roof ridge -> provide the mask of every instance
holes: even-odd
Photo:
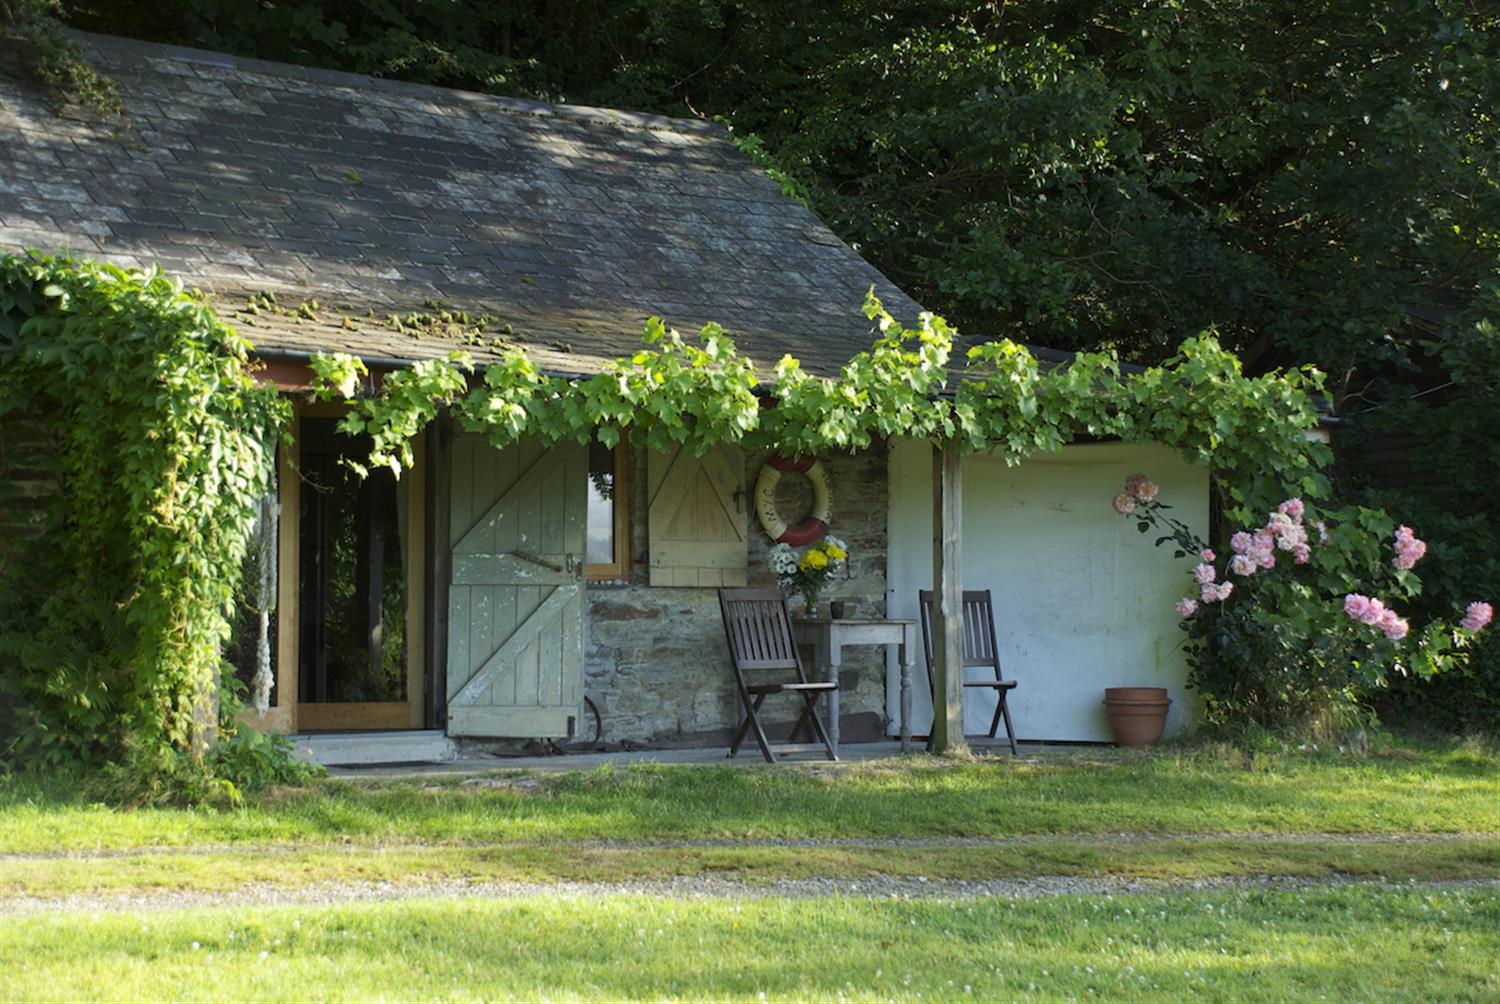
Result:
[[[259,59],[220,52],[69,29],[70,36],[99,50],[143,55],[325,85],[369,90],[410,97],[439,98],[487,107],[508,114],[629,128],[686,133],[728,135],[728,129],[716,122],[582,105],[551,103],[377,77],[357,73]]]

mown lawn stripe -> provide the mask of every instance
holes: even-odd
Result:
[[[1175,881],[1265,875],[1310,878],[1344,877],[1430,881],[1500,878],[1500,837],[1435,841],[1262,841],[1226,838],[1124,842],[1057,839],[1017,844],[939,847],[849,845],[825,847],[784,847],[772,845],[644,848],[524,844],[481,847],[287,848],[278,853],[223,851],[211,854],[156,854],[96,859],[75,857],[11,859],[0,872],[0,896],[55,897],[162,890],[225,892],[252,886],[286,888],[341,882],[611,882],[711,875],[751,882],[827,877],[850,879],[886,876],[961,880],[1069,876]]]
[[[1500,892],[1352,887],[1067,897],[1033,900],[716,900],[682,903],[643,898],[417,901],[289,908],[196,910],[164,914],[13,918],[0,922],[0,997],[8,999],[448,999],[828,1000],[1003,999],[1210,999],[1491,1000],[1500,995]]]

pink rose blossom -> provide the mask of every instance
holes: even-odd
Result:
[[[1242,576],[1249,576],[1256,573],[1258,566],[1255,559],[1245,554],[1235,554],[1230,561],[1230,569],[1234,574]]]
[[[1472,632],[1477,632],[1482,630],[1490,624],[1493,618],[1493,608],[1491,603],[1479,601],[1468,604],[1466,614],[1460,623],[1463,628]]]
[[[1183,597],[1176,603],[1176,610],[1179,615],[1183,617],[1190,617],[1196,612],[1198,605],[1196,601],[1189,597]]]
[[[1195,579],[1200,585],[1214,582],[1216,578],[1216,572],[1213,566],[1208,564],[1198,564],[1193,568],[1192,573]]]
[[[1380,600],[1371,598],[1368,606],[1359,619],[1362,623],[1371,626],[1379,626],[1385,619],[1389,611]]]
[[[1410,527],[1403,525],[1396,530],[1393,548],[1396,555],[1392,563],[1398,570],[1410,570],[1426,554],[1427,546],[1422,540],[1417,538]]]
[[[1349,594],[1345,596],[1344,609],[1347,615],[1367,625],[1374,626],[1378,625],[1389,612],[1380,600],[1364,596],[1360,594]]]
[[[1232,593],[1234,588],[1232,583],[1228,582],[1206,583],[1201,586],[1200,597],[1203,603],[1214,603],[1227,599]]]
[[[1269,529],[1262,529],[1256,531],[1252,536],[1252,542],[1247,554],[1254,560],[1260,568],[1269,569],[1275,566],[1275,560],[1274,550],[1276,543],[1276,535]]]
[[[1138,473],[1128,477],[1125,483],[1125,492],[1141,502],[1151,502],[1159,492],[1159,487],[1144,475]]]
[[[1320,544],[1326,545],[1330,542],[1331,538],[1325,523],[1322,521],[1318,521],[1313,524],[1314,528],[1318,531]]]
[[[1345,596],[1344,611],[1351,618],[1380,630],[1391,640],[1398,641],[1405,637],[1409,631],[1409,625],[1407,621],[1385,606],[1381,600],[1352,593]]]
[[[1306,544],[1306,531],[1300,524],[1295,522],[1286,514],[1277,512],[1273,515],[1262,532],[1268,533],[1274,536],[1275,546],[1286,551],[1296,551],[1298,547]]]
[[[1248,532],[1240,531],[1233,534],[1230,539],[1230,546],[1232,551],[1236,554],[1242,555],[1247,553],[1251,548],[1253,544],[1253,538]]]
[[[1136,504],[1136,500],[1131,494],[1122,493],[1115,496],[1112,502],[1112,506],[1119,514],[1127,516],[1133,514]]]
[[[1214,562],[1217,559],[1215,553],[1210,549],[1205,548],[1200,553],[1200,557],[1203,562],[1210,563]]]
[[[1409,630],[1409,624],[1405,619],[1401,618],[1392,610],[1386,608],[1376,626],[1391,640],[1398,641],[1404,638]]]
[[[1297,546],[1294,550],[1294,563],[1299,564],[1307,564],[1310,560],[1310,548],[1308,544],[1302,543]]]
[[[1300,498],[1291,498],[1281,503],[1278,507],[1278,512],[1287,516],[1295,522],[1301,523],[1304,513],[1304,504]]]

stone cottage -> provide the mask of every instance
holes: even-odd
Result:
[[[0,251],[41,248],[141,267],[154,263],[203,291],[254,344],[265,378],[295,401],[294,446],[281,449],[273,692],[256,725],[289,733],[383,732],[411,738],[423,755],[441,755],[452,738],[585,737],[648,744],[723,744],[738,715],[714,588],[773,581],[748,491],[768,457],[724,449],[704,457],[522,443],[500,452],[439,422],[423,434],[407,476],[354,479],[339,462],[362,445],[335,430],[339,410],[307,400],[312,352],[353,352],[378,372],[464,348],[481,365],[517,345],[549,373],[584,376],[638,347],[644,319],[657,314],[682,331],[718,321],[765,374],[787,352],[828,375],[872,340],[860,303],[872,286],[893,314],[911,320],[920,308],[761,172],[717,124],[507,99],[88,35],[99,68],[119,82],[130,124],[120,135],[80,118],[62,117],[22,82],[0,77]],[[993,589],[1008,672],[1022,682],[1011,703],[1022,738],[1089,741],[1106,738],[1098,694],[1105,685],[1155,683],[1181,690],[1184,671],[1171,604],[1182,571],[1120,527],[1107,502],[1127,473],[1148,469],[1193,525],[1207,523],[1207,476],[1166,450],[1104,443],[1073,447],[1014,469],[983,455],[965,460],[966,587]],[[899,440],[859,455],[822,457],[834,495],[831,529],[851,546],[850,576],[831,592],[866,615],[915,616],[917,590],[931,586],[930,448]],[[873,653],[843,665],[841,721],[844,740],[895,734],[895,668]],[[784,477],[777,502],[789,515],[806,509],[806,480]],[[927,694],[917,686],[916,732],[926,729]],[[988,708],[968,708],[973,729],[988,723]]]

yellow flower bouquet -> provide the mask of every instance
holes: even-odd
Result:
[[[844,573],[847,567],[848,555],[847,546],[840,540],[832,536],[826,536],[798,555],[790,545],[781,542],[771,549],[769,562],[784,593],[801,595],[807,616],[815,616],[820,593],[830,580]]]

